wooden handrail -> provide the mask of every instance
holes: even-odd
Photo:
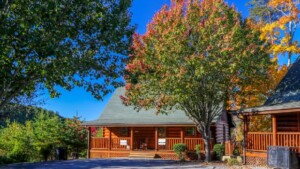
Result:
[[[300,132],[277,132],[275,136],[274,137],[273,133],[267,132],[248,132],[247,135],[247,140],[246,149],[252,151],[266,151],[268,146],[273,146],[274,144],[274,139],[276,139],[276,145],[279,146],[284,146],[295,147],[299,154],[300,152]]]
[[[272,134],[272,132],[249,132],[246,134]]]

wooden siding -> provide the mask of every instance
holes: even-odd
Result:
[[[216,124],[216,142],[219,143],[224,143],[229,140],[230,140],[229,129],[230,131],[229,126],[227,122],[220,122]]]
[[[225,143],[225,142],[230,140],[230,131],[229,122],[228,118],[229,120],[228,113],[225,111],[223,111],[219,119],[216,123],[216,129],[215,138],[217,143]]]
[[[277,131],[280,132],[300,132],[300,113],[292,113],[288,114],[280,114],[276,115],[277,123]]]

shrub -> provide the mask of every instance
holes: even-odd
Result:
[[[195,150],[198,157],[198,160],[202,159],[201,158],[201,154],[200,149],[201,151],[201,146],[202,145],[199,144],[195,145]]]
[[[240,164],[238,160],[235,158],[229,158],[227,161],[228,166],[239,165]]]
[[[180,161],[184,161],[185,159],[185,157],[183,155],[184,152],[186,152],[187,148],[186,144],[178,143],[180,144],[175,144],[173,145],[173,149],[177,155],[179,157]]]
[[[213,148],[213,149],[216,154],[217,159],[219,159],[220,160],[224,154],[225,150],[225,148],[224,144],[215,144]]]
[[[238,156],[240,155],[239,149],[240,148],[236,147],[235,148],[233,151],[233,155]]]

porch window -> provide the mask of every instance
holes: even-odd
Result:
[[[91,137],[103,137],[103,128],[99,127],[91,127]]]
[[[166,128],[161,128],[163,127],[159,128],[158,129],[158,137],[161,138],[165,138],[166,136]]]
[[[120,132],[121,136],[128,136],[128,128],[126,127],[122,127]]]
[[[189,127],[187,128],[186,129],[186,134],[185,132],[186,136],[195,136],[196,132],[195,133],[195,128],[193,127]]]

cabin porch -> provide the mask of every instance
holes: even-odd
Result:
[[[89,158],[99,158],[122,157],[128,157],[133,154],[138,154],[151,155],[162,158],[168,159],[172,159],[177,158],[175,153],[173,150],[173,145],[178,143],[182,143],[186,144],[189,151],[194,151],[195,145],[200,144],[203,152],[204,152],[204,143],[200,135],[197,131],[195,127],[191,126],[182,126],[166,127],[102,127],[102,137],[92,136],[91,127],[89,127]],[[213,146],[214,138],[212,138],[211,143],[211,149]],[[212,132],[216,132],[213,129]]]
[[[267,156],[267,150],[268,146],[289,146],[292,150],[297,152],[300,158],[300,112],[294,113],[277,113],[271,114],[272,122],[272,131],[268,132],[258,132],[249,131],[249,123],[248,116],[244,116],[245,142],[246,142],[245,147],[246,151],[245,156],[246,154],[246,163],[251,164],[256,164],[261,165],[266,164]]]

